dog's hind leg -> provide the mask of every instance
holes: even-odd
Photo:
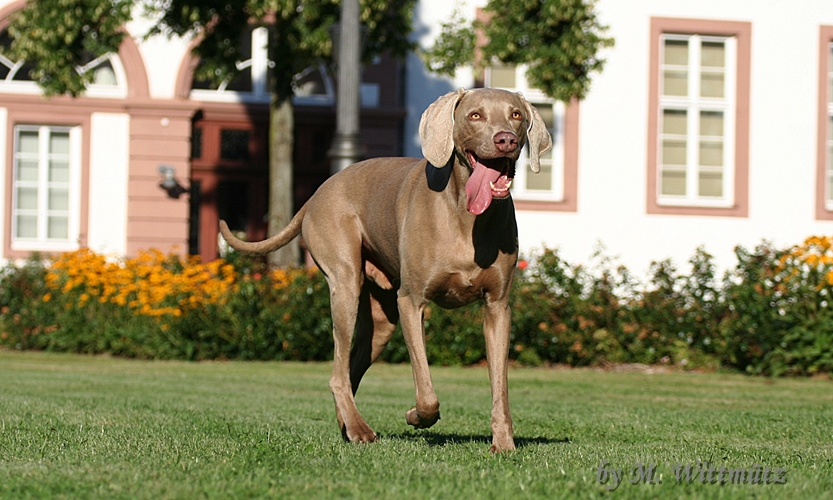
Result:
[[[304,224],[304,236],[312,255],[326,277],[329,286],[333,328],[334,349],[333,370],[329,385],[333,395],[338,423],[344,438],[349,441],[362,443],[377,441],[377,436],[360,414],[356,406],[350,376],[350,352],[357,321],[361,294],[365,279],[361,251],[361,232],[359,224],[347,218],[337,221],[329,220],[319,214],[315,224]]]
[[[338,272],[337,277],[327,273],[330,292],[334,334],[334,347],[333,370],[329,385],[334,398],[338,422],[344,438],[349,441],[362,443],[377,441],[376,435],[360,414],[355,404],[354,393],[350,379],[350,351],[359,308],[361,289],[361,272],[354,276]]]
[[[355,395],[363,376],[371,365],[379,357],[390,340],[395,330],[399,315],[396,303],[396,291],[385,289],[368,280],[364,284],[360,298],[356,329],[350,360],[350,374],[352,390]]]

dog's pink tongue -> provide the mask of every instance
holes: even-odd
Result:
[[[466,184],[467,204],[467,210],[474,215],[480,215],[488,208],[492,200],[492,190],[490,184],[495,182],[501,175],[499,171],[487,167],[480,162],[474,161],[472,174]]]

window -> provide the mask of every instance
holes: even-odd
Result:
[[[13,181],[12,190],[12,248],[23,250],[63,251],[77,248],[79,235],[80,191],[80,127],[63,127],[22,125],[15,128]]]
[[[816,218],[824,220],[833,220],[833,26],[822,26],[820,30],[819,59],[819,80],[818,91],[819,113],[818,132]]]
[[[660,133],[661,137],[659,182],[659,203],[674,205],[731,206],[733,201],[731,185],[733,168],[732,148],[733,128],[731,122],[734,110],[732,94],[734,72],[726,70],[734,66],[734,39],[722,37],[705,37],[698,35],[663,35],[662,39],[660,117]]]
[[[240,44],[241,60],[236,63],[236,67],[239,72],[235,77],[218,85],[209,81],[195,79],[192,84],[191,98],[198,100],[226,102],[231,101],[258,102],[268,103],[271,97],[269,82],[269,74],[275,63],[269,58],[269,30],[263,27],[258,27],[245,31]],[[311,66],[294,77],[293,88],[295,95],[294,100],[296,104],[315,104],[332,105],[335,100],[334,87],[324,65]]]
[[[537,108],[553,138],[553,148],[541,157],[541,168],[539,173],[533,173],[528,167],[526,146],[519,159],[512,187],[513,198],[519,202],[519,208],[524,209],[523,201],[563,202],[568,198],[573,200],[576,194],[573,188],[569,194],[565,193],[565,127],[567,108],[563,102],[555,101],[536,89],[530,87],[525,76],[526,66],[517,66],[492,65],[486,72],[487,86],[521,92],[528,101]]]
[[[649,122],[648,208],[650,213],[705,214],[746,216],[747,210],[748,151],[749,27],[748,23],[658,19],[652,21],[651,82],[651,108]]]
[[[226,160],[249,160],[250,136],[250,130],[228,129],[220,129],[220,158]]]
[[[833,86],[833,57],[833,44],[828,44],[827,50],[828,62],[827,72],[825,72],[827,93],[826,105],[827,131],[825,142],[826,161],[825,164],[825,185],[826,189],[825,204],[826,211],[833,210],[833,153],[833,121],[833,92],[830,91]]]
[[[127,96],[126,87],[119,82],[126,82],[126,77],[119,57],[115,54],[107,54],[94,59],[90,56],[85,57],[83,66],[75,68],[80,74],[92,70],[92,80],[87,88],[87,95],[94,97],[104,97],[123,98]],[[0,91],[31,94],[38,94],[42,92],[30,75],[30,71],[34,67],[25,61],[13,61],[0,53]],[[12,42],[7,30],[3,30],[0,34],[0,47],[9,47]]]
[[[827,160],[825,163],[825,185],[827,192],[824,200],[826,210],[833,210],[833,153],[833,119],[833,92],[830,91],[833,87],[833,64],[830,63],[833,61],[833,44],[828,44],[827,49],[827,61],[826,82],[827,97],[825,104],[825,112],[827,120],[827,133],[825,139],[825,149]]]
[[[87,88],[86,94],[91,97],[115,97],[122,98],[127,97],[126,85],[121,85],[120,82],[126,82],[126,77],[119,57],[115,54],[108,54],[91,60],[82,67],[78,68],[79,72],[93,71],[92,80]]]

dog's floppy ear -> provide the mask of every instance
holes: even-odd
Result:
[[[529,157],[529,166],[532,171],[536,173],[540,172],[540,156],[551,148],[553,144],[551,136],[544,122],[536,108],[521,96],[526,108],[529,121],[527,132],[528,149]]]
[[[458,89],[439,98],[426,109],[421,118],[419,126],[419,133],[424,157],[434,166],[440,168],[447,164],[453,152],[454,146],[453,139],[454,111],[459,101],[466,92],[464,89]]]

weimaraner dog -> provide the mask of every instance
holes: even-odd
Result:
[[[376,442],[377,436],[357,410],[354,397],[363,376],[388,343],[399,320],[409,351],[415,384],[416,405],[406,413],[407,423],[417,428],[429,428],[440,418],[439,402],[431,380],[426,352],[422,311],[431,300],[443,308],[454,308],[485,300],[484,330],[493,403],[491,416],[492,452],[515,449],[508,399],[507,368],[510,331],[509,295],[518,253],[517,229],[510,187],[523,144],[528,143],[530,169],[539,171],[539,156],[550,148],[553,141],[537,110],[519,94],[495,89],[458,90],[440,97],[422,115],[419,131],[424,159],[402,158],[376,158],[357,163],[328,179],[279,234],[260,242],[244,242],[234,237],[222,221],[221,232],[230,245],[239,251],[262,254],[278,249],[301,233],[311,254],[329,283],[334,332],[334,362],[330,385],[342,434],[349,442]]]

